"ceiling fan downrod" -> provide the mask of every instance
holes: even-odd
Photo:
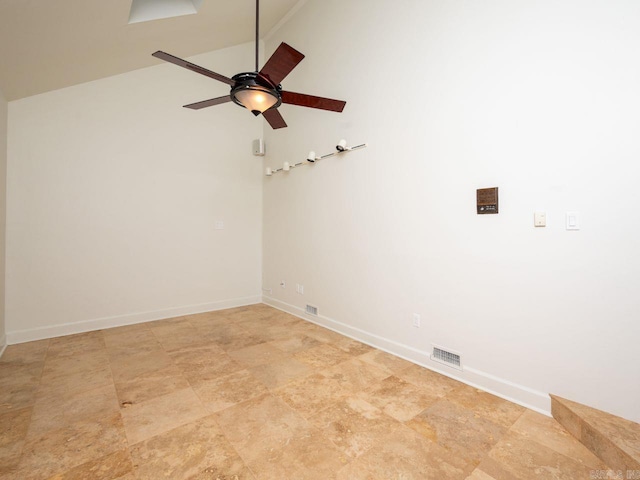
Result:
[[[255,71],[258,72],[259,62],[259,0],[256,0],[256,11],[255,34]]]

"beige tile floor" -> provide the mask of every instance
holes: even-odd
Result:
[[[607,468],[553,420],[264,305],[256,305],[10,346],[0,360],[0,479],[112,480],[157,479],[193,480],[302,479],[440,479],[500,480],[523,479],[589,479],[592,471]]]

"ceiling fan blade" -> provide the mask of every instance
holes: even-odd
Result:
[[[296,105],[306,107],[326,110],[338,112],[342,112],[347,102],[326,98],[292,92],[282,91],[281,93],[282,103]]]
[[[276,86],[304,59],[304,55],[283,42],[280,45],[262,68],[259,73],[268,79]]]
[[[216,73],[205,68],[192,63],[162,51],[156,51],[152,56],[201,74],[227,84],[231,86],[235,86],[235,81],[223,75]]]
[[[229,102],[231,101],[230,95],[225,95],[227,96],[219,97],[194,103],[182,106],[185,108],[188,108],[196,110]]]
[[[287,125],[284,119],[280,113],[277,109],[269,109],[262,113],[263,116],[267,121],[273,129],[277,129],[287,127]]]

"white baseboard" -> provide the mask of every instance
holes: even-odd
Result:
[[[187,315],[261,303],[262,297],[258,295],[254,296],[172,308],[147,312],[143,312],[76,322],[8,332],[6,334],[8,344],[15,344],[73,334],[110,328]]]
[[[365,331],[321,315],[315,316],[307,314],[304,309],[263,295],[263,303],[301,318],[394,355],[471,386],[482,390],[545,415],[551,416],[550,397],[546,394],[522,385],[517,384],[465,365],[462,371],[447,368],[432,360],[429,353]]]
[[[6,335],[2,335],[4,336],[0,337],[0,358],[1,358],[7,346],[7,340]]]

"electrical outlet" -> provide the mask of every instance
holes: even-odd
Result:
[[[417,328],[419,328],[421,325],[421,317],[419,314],[415,313],[413,315],[413,326]]]
[[[304,286],[300,284],[296,284],[296,292],[301,295],[304,294]]]

